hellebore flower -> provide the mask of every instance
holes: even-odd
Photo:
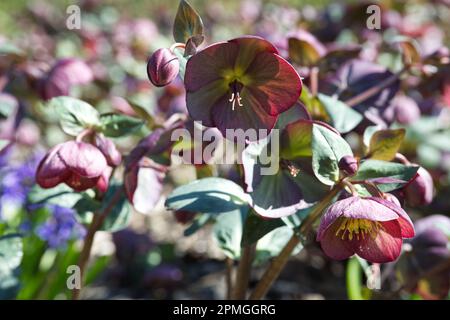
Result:
[[[300,95],[302,87],[301,79],[295,70],[288,62],[278,55],[277,49],[270,42],[258,37],[248,36],[231,40],[227,42],[220,42],[212,45],[192,56],[188,61],[186,66],[185,81],[187,107],[190,115],[196,121],[202,121],[203,125],[210,127],[217,127],[225,137],[227,129],[261,129],[272,130],[279,114],[291,108],[297,101]]]
[[[59,60],[51,69],[45,78],[41,79],[38,84],[38,91],[42,99],[48,100],[54,97],[69,95],[71,87],[74,85],[78,85],[90,83],[94,77],[92,70],[84,61],[72,58],[64,58],[66,59]]]
[[[450,257],[450,218],[442,215],[433,215],[417,220],[415,224],[416,236],[409,241],[410,248],[402,257],[396,267],[401,281],[407,283],[417,280],[417,276],[426,272],[447,261]],[[426,299],[433,299],[446,297],[450,288],[450,271],[447,269],[424,278],[420,279],[416,285],[411,290],[419,294]]]
[[[433,180],[431,176],[427,170],[422,167],[420,167],[415,177],[404,187],[403,192],[406,201],[410,206],[414,206],[427,205],[431,203],[433,199],[434,193],[434,189]]]
[[[174,80],[178,74],[179,70],[179,61],[175,54],[166,48],[162,48],[155,51],[150,58],[147,65],[147,72],[149,79],[152,83],[154,85],[158,87],[166,86]]]
[[[36,172],[36,182],[43,188],[51,188],[61,183],[65,183],[76,191],[82,191],[96,186],[99,180],[107,169],[107,161],[101,151],[93,145],[83,142],[73,141],[69,141],[57,145],[51,149],[40,163]]]
[[[400,207],[391,202],[381,198],[373,197],[362,198],[353,196],[336,202],[328,208],[321,221],[317,237],[325,254],[331,258],[338,260],[343,260],[355,254],[373,263],[383,263],[394,261],[400,255],[402,244],[402,238],[410,238],[414,236],[414,227],[406,212]]]

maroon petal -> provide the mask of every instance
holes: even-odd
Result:
[[[257,55],[246,72],[251,79],[248,89],[253,96],[269,115],[275,116],[287,110],[297,102],[302,90],[302,82],[299,75],[289,63],[281,57],[275,54],[266,52],[263,52]]]
[[[359,240],[353,239],[351,242],[355,253],[368,261],[375,263],[387,263],[396,260],[400,254],[402,243],[402,238],[400,226],[396,220],[392,221],[385,221],[381,223],[383,227],[378,232],[376,237],[374,238],[367,234],[364,239],[360,238]]]
[[[340,239],[342,238],[335,235],[339,226],[339,223],[335,223],[325,231],[323,233],[320,240],[321,247],[325,254],[329,257],[336,260],[342,260],[346,259],[354,254],[354,252],[349,241]]]
[[[59,150],[58,153],[61,158],[70,170],[76,175],[89,178],[99,177],[107,167],[106,159],[99,149],[92,145],[87,143],[74,141],[70,141],[63,144]]]
[[[219,42],[207,47],[193,56],[187,61],[184,81],[187,92],[193,92],[217,80],[223,80],[223,72],[233,67],[238,53],[239,48],[236,44],[232,44],[228,42]]]
[[[37,169],[36,174],[36,182],[43,188],[51,188],[57,185],[67,179],[71,174],[67,167],[58,154],[61,144],[59,144],[51,149],[47,155],[42,159]]]
[[[72,172],[64,181],[65,183],[76,191],[83,191],[92,188],[96,186],[100,177],[97,177],[89,178],[78,175],[76,173]]]
[[[223,96],[215,105],[212,109],[212,119],[216,126],[226,138],[226,133],[227,129],[241,129],[245,131],[249,129],[256,130],[257,134],[259,129],[270,130],[274,127],[278,116],[271,116],[265,112],[261,104],[244,88],[241,93],[243,106],[236,106],[234,111],[232,108],[227,96]],[[262,137],[247,137],[251,141],[255,141],[260,139]]]

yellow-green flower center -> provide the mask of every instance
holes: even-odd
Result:
[[[340,218],[340,224],[335,234],[338,238],[340,236],[343,241],[346,237],[346,235],[348,240],[352,240],[355,236],[357,240],[360,240],[360,235],[364,239],[366,235],[370,235],[374,239],[375,239],[380,229],[384,229],[383,225],[377,221],[373,221],[366,219],[341,218]]]

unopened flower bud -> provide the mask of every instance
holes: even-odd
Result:
[[[348,155],[341,158],[338,165],[340,170],[347,176],[351,176],[355,175],[358,169],[358,163],[357,159],[352,156]]]
[[[433,180],[431,176],[427,170],[420,166],[415,178],[403,189],[406,202],[412,207],[417,206],[430,204],[432,201],[434,193],[434,189]]]
[[[170,50],[166,48],[161,48],[154,52],[150,58],[147,65],[147,72],[149,79],[152,83],[154,85],[158,87],[166,86],[168,84],[173,81],[178,74],[179,70],[179,61],[177,57]]]

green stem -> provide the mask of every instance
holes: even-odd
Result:
[[[353,257],[347,262],[346,277],[347,295],[350,300],[364,300],[361,292],[362,286],[361,287],[362,279],[362,269],[359,262],[356,257]]]
[[[292,253],[297,246],[302,240],[301,235],[306,235],[311,229],[316,220],[321,216],[323,211],[328,207],[336,195],[342,190],[344,186],[342,182],[338,182],[328,193],[312,210],[310,214],[301,224],[297,230],[294,230],[294,234],[276,258],[272,262],[261,278],[250,297],[251,300],[261,300],[266,294],[283,269]]]

